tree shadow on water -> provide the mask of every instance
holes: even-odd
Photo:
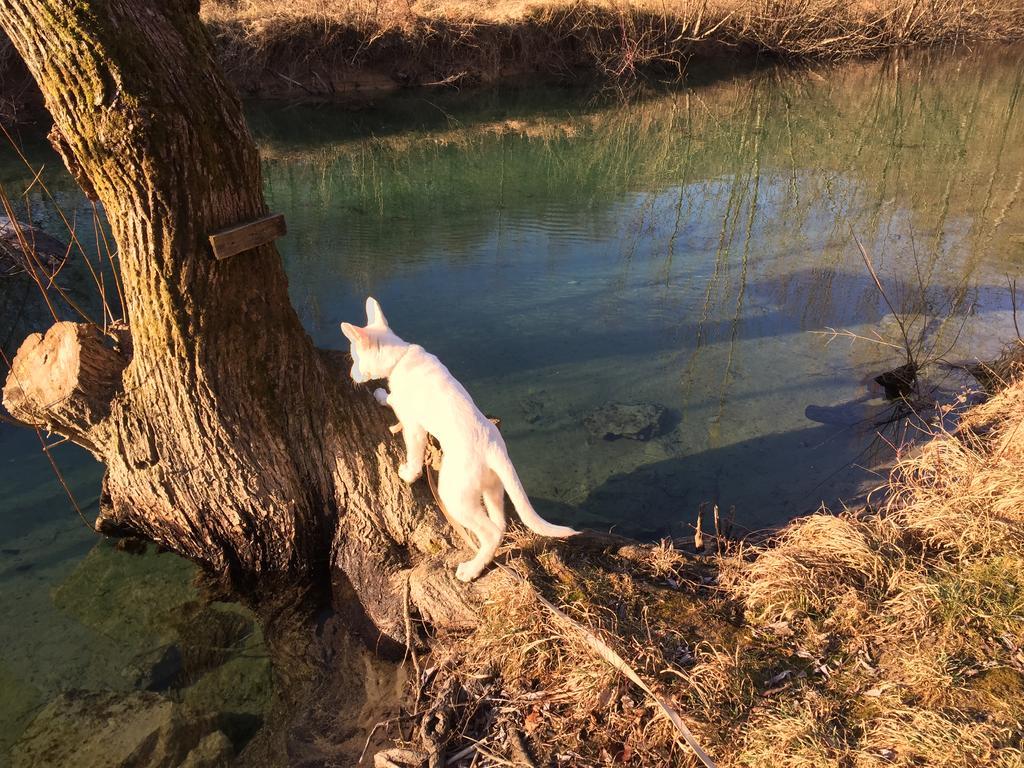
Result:
[[[832,510],[841,509],[843,499],[851,500],[879,482],[879,475],[859,465],[871,458],[864,453],[872,438],[869,421],[866,427],[816,425],[787,432],[761,436],[701,452],[645,464],[632,471],[611,476],[576,506],[548,498],[533,498],[537,511],[547,519],[569,522],[578,527],[607,530],[644,540],[692,535],[700,503],[718,504],[726,521],[733,506],[737,530],[756,530],[778,527],[795,517],[813,512],[824,503]],[[661,439],[679,438],[678,431]],[[706,532],[712,520],[704,519]]]

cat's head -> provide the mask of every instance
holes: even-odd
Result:
[[[341,323],[341,330],[349,341],[353,363],[351,374],[353,381],[358,383],[387,378],[390,374],[392,369],[404,353],[408,345],[392,332],[378,302],[372,297],[368,297],[366,301],[367,326],[360,327],[345,322]]]

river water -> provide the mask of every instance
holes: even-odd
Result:
[[[688,534],[701,503],[716,503],[744,529],[767,528],[826,504],[835,509],[880,480],[875,468],[888,458],[876,424],[886,405],[870,377],[902,363],[900,318],[923,359],[926,387],[948,398],[965,380],[946,364],[991,357],[1014,332],[1007,277],[1017,275],[1024,251],[1024,118],[1020,104],[1024,51],[999,49],[970,54],[923,53],[906,59],[800,71],[769,69],[694,76],[687,87],[622,94],[522,86],[475,94],[417,93],[393,97],[356,112],[331,105],[249,105],[250,119],[265,159],[265,186],[272,208],[286,215],[290,232],[280,243],[295,305],[318,346],[344,348],[338,322],[361,321],[364,296],[377,296],[397,333],[439,355],[487,413],[501,416],[510,452],[538,509],[551,519],[649,537]],[[34,435],[0,423],[0,758],[41,705],[62,689],[152,687],[152,662],[171,644],[187,644],[176,617],[197,609],[191,568],[170,555],[129,556],[97,541],[70,505]],[[257,629],[234,638],[246,651],[234,678],[251,682],[247,700],[207,682],[202,705],[238,715],[240,741],[266,705],[267,665]],[[91,212],[38,137],[25,136],[25,150],[86,243],[96,242]],[[0,305],[5,352],[48,320],[21,284],[8,280]],[[86,519],[94,516],[101,467],[72,446],[52,450]],[[622,404],[656,405],[662,414],[644,439],[603,439],[611,410]],[[0,152],[0,181],[15,199],[34,176],[6,150]],[[68,232],[37,187],[30,194],[34,218],[59,238]],[[202,680],[180,673],[169,689],[185,700]],[[889,299],[881,297],[853,237],[862,241]],[[84,269],[72,266],[64,278],[86,295]]]

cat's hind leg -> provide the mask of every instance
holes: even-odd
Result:
[[[477,554],[470,560],[459,564],[456,570],[456,576],[460,581],[468,582],[476,579],[493,560],[502,539],[502,533],[486,515],[478,508],[478,517],[474,526],[465,525],[472,530],[480,544]],[[475,503],[479,506],[479,500]]]
[[[456,568],[456,577],[463,582],[471,581],[478,577],[492,560],[497,549],[501,542],[502,532],[485,511],[481,503],[481,492],[477,477],[472,473],[463,473],[458,465],[452,465],[445,456],[440,470],[438,491],[441,500],[452,519],[475,535],[479,543],[478,553],[470,560],[462,563]]]
[[[485,474],[483,489],[483,500],[489,518],[503,535],[506,529],[506,519],[504,505],[504,488],[498,476],[492,471],[488,470]]]

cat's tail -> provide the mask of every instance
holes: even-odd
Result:
[[[543,519],[534,509],[529,499],[512,463],[505,450],[498,446],[493,446],[488,454],[488,465],[497,475],[510,498],[522,522],[532,531],[546,537],[562,538],[575,535],[580,532],[570,527],[552,524]]]

